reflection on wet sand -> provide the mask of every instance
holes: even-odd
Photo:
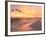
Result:
[[[34,19],[30,18],[20,18],[22,19],[18,18],[11,18],[11,30],[12,32],[19,31],[30,31],[34,30],[32,31],[37,30],[41,30],[41,18],[32,18]]]

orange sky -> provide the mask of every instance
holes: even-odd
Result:
[[[15,11],[17,10],[11,11],[10,15],[12,16],[10,17],[39,17],[40,16],[41,18],[42,10],[41,6],[31,6],[25,5],[27,6],[23,5],[21,6],[19,6],[18,10],[21,10],[21,12]]]

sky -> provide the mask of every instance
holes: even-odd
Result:
[[[12,5],[10,6],[11,12],[11,16],[14,17],[41,17],[42,13],[42,7],[41,6],[29,5]],[[17,8],[17,12],[16,10]],[[13,10],[15,11],[12,11]]]

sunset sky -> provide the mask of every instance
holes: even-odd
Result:
[[[11,11],[10,15],[11,13],[11,17],[33,17],[31,18],[36,17],[41,17],[42,13],[42,7],[41,6],[29,5],[11,5],[10,7]],[[16,9],[17,9],[17,10],[16,11]],[[13,10],[15,11],[12,11]]]

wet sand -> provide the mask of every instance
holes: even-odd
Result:
[[[41,18],[11,18],[11,32],[23,31],[35,31],[33,30],[37,31],[35,30],[41,30]]]

